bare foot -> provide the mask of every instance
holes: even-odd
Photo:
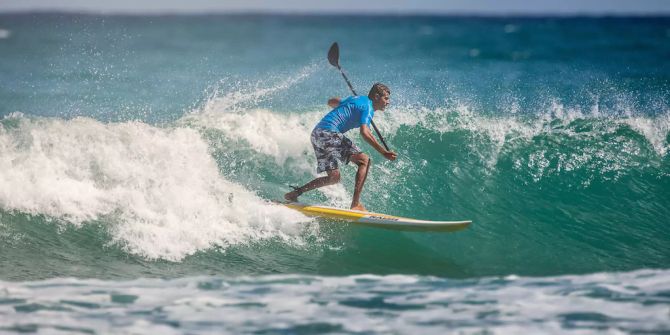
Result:
[[[360,204],[358,204],[354,206],[352,205],[353,206],[349,209],[355,210],[367,212],[367,211],[363,205],[359,203]]]
[[[300,194],[298,191],[294,190],[285,194],[284,197],[287,201],[296,202]]]

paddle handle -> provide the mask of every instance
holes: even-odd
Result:
[[[342,69],[338,64],[337,66],[338,70],[339,70],[343,77],[350,89],[352,93],[356,96],[358,95],[355,91],[355,90],[347,77]]]

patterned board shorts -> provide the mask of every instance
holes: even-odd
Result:
[[[338,159],[345,164],[348,163],[352,154],[360,153],[361,151],[352,141],[341,133],[317,128],[311,132],[311,142],[313,146],[317,160],[317,173],[333,170],[338,168]]]

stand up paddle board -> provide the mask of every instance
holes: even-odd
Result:
[[[369,212],[325,206],[311,205],[295,202],[278,202],[285,206],[299,211],[306,215],[320,217],[351,221],[358,224],[394,230],[407,231],[423,231],[450,232],[465,229],[472,221],[439,221],[419,220],[377,213]]]

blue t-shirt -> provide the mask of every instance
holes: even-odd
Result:
[[[345,133],[351,129],[360,127],[365,124],[369,126],[374,115],[374,111],[371,100],[366,96],[351,96],[344,100],[339,105],[326,115],[322,119],[315,127],[335,132]]]

